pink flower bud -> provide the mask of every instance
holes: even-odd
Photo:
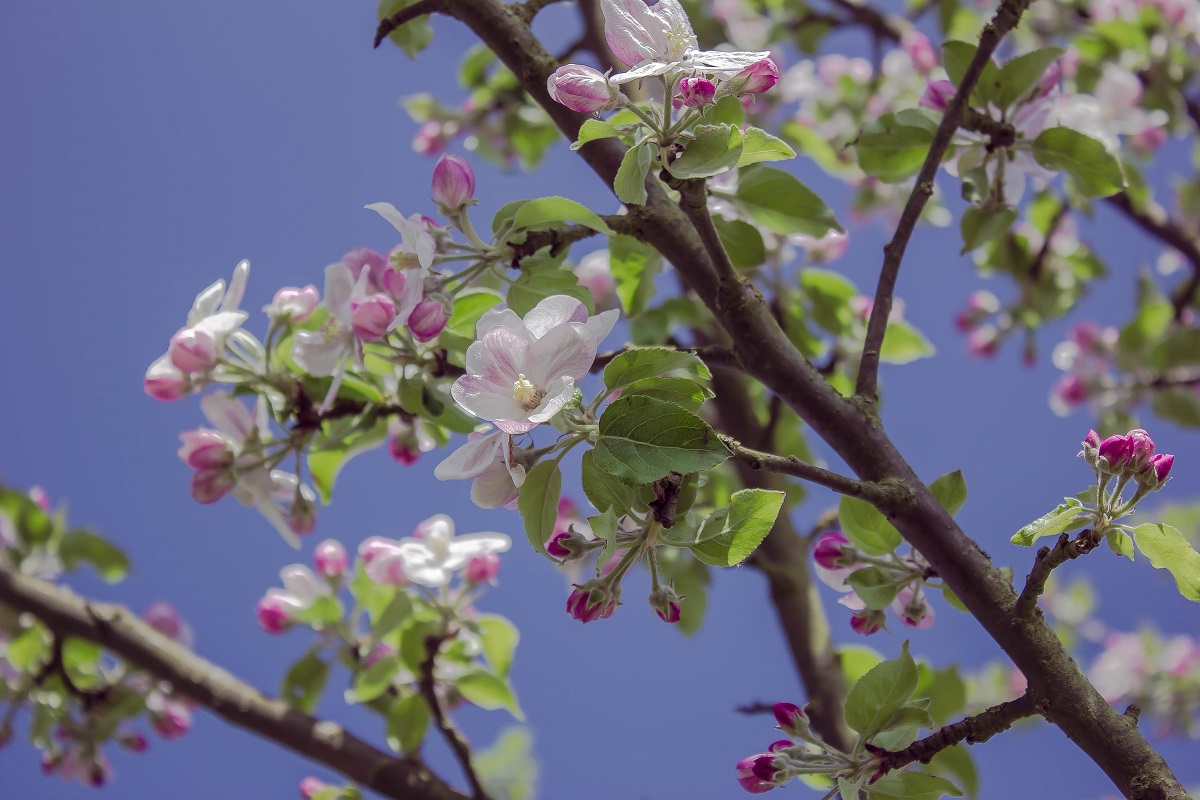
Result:
[[[1140,471],[1148,465],[1155,451],[1154,443],[1145,430],[1135,429],[1128,432],[1126,436],[1130,446],[1130,453],[1128,465],[1129,469],[1135,472]]]
[[[283,287],[275,293],[272,303],[263,309],[273,320],[299,323],[309,318],[319,303],[319,293],[316,287],[312,285],[308,285],[302,288],[292,287]]]
[[[771,780],[760,777],[760,772],[769,772],[774,778],[774,756],[769,754],[758,754],[743,759],[737,763],[737,781],[744,790],[754,794],[764,793],[778,787]],[[760,767],[759,761],[766,761],[766,767]]]
[[[235,455],[228,440],[216,431],[205,429],[195,429],[179,434],[182,444],[177,453],[181,460],[190,467],[197,470],[219,470],[233,466]]]
[[[475,178],[472,168],[465,159],[454,155],[443,155],[436,164],[432,180],[432,199],[447,212],[457,212],[474,197],[475,185]]]
[[[854,613],[851,618],[850,625],[853,631],[861,635],[871,635],[882,629],[886,621],[886,615],[881,611],[869,609],[864,609]]]
[[[429,121],[422,125],[415,136],[412,145],[414,152],[423,155],[432,156],[442,151],[448,142],[448,138],[442,124],[436,121]]]
[[[779,726],[783,731],[792,735],[807,730],[808,726],[806,717],[803,710],[795,704],[787,702],[777,702],[773,707],[774,714]]]
[[[560,531],[555,533],[552,537],[546,544],[546,552],[553,557],[561,560],[570,558],[572,555],[572,550],[565,544],[570,541],[572,537],[568,531]]]
[[[1172,454],[1164,454],[1160,453],[1152,456],[1143,471],[1148,472],[1152,471],[1155,475],[1157,484],[1163,483],[1167,478],[1171,470],[1175,456]]]
[[[356,247],[341,257],[341,263],[349,268],[355,281],[359,279],[365,269],[369,277],[368,285],[374,292],[384,288],[384,278],[385,274],[392,271],[388,265],[388,258],[380,253],[368,248]]]
[[[168,352],[172,364],[183,373],[207,373],[216,363],[219,357],[216,341],[210,333],[194,328],[184,328],[177,332],[171,339]]]
[[[547,90],[552,99],[574,111],[589,114],[608,110],[616,105],[616,92],[610,86],[604,74],[591,67],[574,64],[569,64],[559,67],[547,80]]]
[[[1168,139],[1168,133],[1166,129],[1162,127],[1155,126],[1146,128],[1134,135],[1131,140],[1134,147],[1140,152],[1146,155],[1154,154]]]
[[[236,484],[236,479],[230,471],[225,469],[203,469],[194,473],[191,479],[189,490],[193,499],[202,504],[208,504],[218,501],[231,491]]]
[[[134,732],[121,735],[118,740],[121,746],[132,752],[141,753],[146,751],[149,745],[147,739],[140,733]]]
[[[450,315],[444,300],[429,298],[420,302],[413,310],[408,321],[408,327],[414,338],[419,342],[425,343],[436,339],[443,330]]]
[[[51,510],[51,502],[49,496],[43,486],[35,485],[28,490],[27,496],[44,512],[49,513]]]
[[[953,83],[948,80],[929,81],[918,102],[919,107],[940,111],[944,111],[957,92]]]
[[[927,629],[933,625],[935,616],[933,608],[926,601],[923,593],[919,593],[911,586],[905,586],[898,593],[890,608],[902,621],[905,625],[921,630]]]
[[[327,539],[318,544],[314,550],[314,565],[318,574],[328,579],[338,579],[345,574],[349,561],[346,549],[340,542],[332,539]]]
[[[930,41],[924,34],[915,29],[910,29],[901,36],[901,43],[902,47],[912,60],[914,67],[921,72],[928,72],[938,66],[939,58]]]
[[[171,401],[179,399],[190,393],[192,389],[192,384],[190,378],[179,370],[171,361],[169,355],[165,355],[150,365],[144,377],[144,391],[151,397],[160,401]]]
[[[391,437],[388,442],[389,454],[399,463],[406,466],[416,463],[420,456],[420,451],[415,442],[409,437],[398,434]]]
[[[1100,439],[1098,433],[1094,430],[1090,430],[1081,444],[1085,448],[1090,448],[1094,449],[1099,447],[1100,443]]]
[[[384,338],[390,325],[396,316],[396,305],[388,295],[381,293],[375,293],[361,299],[352,299],[350,305],[353,331],[356,337],[364,341],[377,341]]]
[[[313,776],[308,776],[301,781],[299,785],[299,791],[300,795],[303,800],[310,800],[318,794],[329,788],[328,784]]]
[[[661,620],[670,624],[678,623],[681,618],[681,602],[683,598],[676,594],[673,587],[656,585],[649,596],[649,602],[654,612]]]
[[[748,95],[764,93],[773,87],[779,80],[779,69],[771,58],[765,58],[745,68],[730,80],[727,89],[731,94],[740,95]]]
[[[289,607],[276,597],[269,594],[259,600],[255,608],[256,617],[261,628],[266,632],[273,635],[281,634],[290,628],[292,619]]]
[[[712,102],[716,92],[716,86],[709,80],[703,77],[685,77],[680,81],[679,86],[680,95],[683,105],[694,108],[702,106]]]
[[[286,512],[286,522],[290,530],[298,535],[305,536],[311,534],[315,527],[317,520],[317,508],[316,504],[303,495],[298,487],[290,508]]]
[[[995,356],[999,347],[999,334],[992,325],[984,325],[971,333],[968,338],[967,345],[967,352],[970,356],[982,358],[990,358]]]
[[[830,570],[853,565],[857,560],[854,556],[854,549],[850,544],[848,538],[838,531],[832,531],[824,534],[817,540],[813,550],[814,561],[820,566]]]
[[[767,747],[767,753],[773,753],[793,747],[794,743],[788,739],[784,739],[782,740],[777,740]]]
[[[586,624],[597,619],[608,618],[614,613],[618,604],[616,596],[612,594],[606,585],[597,580],[590,581],[582,586],[574,589],[567,600],[566,611],[575,619]]]
[[[160,709],[151,712],[151,723],[155,730],[163,739],[170,740],[180,738],[188,732],[192,725],[192,718],[190,710],[186,705],[178,701],[167,699],[162,704]]]
[[[489,553],[472,558],[467,564],[464,571],[464,576],[467,582],[474,584],[479,584],[495,581],[498,575],[500,564],[500,559],[497,555]]]
[[[1087,386],[1074,374],[1066,374],[1059,380],[1052,392],[1066,407],[1074,407],[1084,402],[1088,395]]]
[[[1106,460],[1110,471],[1117,472],[1125,468],[1132,452],[1132,444],[1124,435],[1112,435],[1100,443],[1098,450],[1098,455]]]
[[[183,621],[178,612],[171,604],[164,601],[159,601],[150,605],[142,614],[142,620],[156,630],[174,641],[187,644],[191,637],[191,632],[188,626]]]

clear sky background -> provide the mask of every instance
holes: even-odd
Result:
[[[454,65],[471,34],[454,22],[439,20],[434,46],[415,64],[391,47],[371,50],[374,4],[364,1],[170,3],[9,0],[0,9],[0,469],[7,485],[43,485],[55,501],[68,501],[73,522],[101,530],[132,555],[135,572],[116,590],[84,574],[72,582],[79,591],[142,608],[162,597],[174,602],[196,631],[197,651],[270,694],[311,637],[302,632],[272,639],[258,629],[252,607],[283,565],[310,558],[312,543],[331,535],[353,547],[367,535],[403,536],[422,518],[449,510],[463,531],[501,529],[519,540],[482,608],[510,616],[522,629],[513,679],[535,737],[542,798],[688,800],[744,796],[734,781],[734,762],[773,741],[772,721],[735,714],[741,702],[803,699],[757,571],[736,568],[717,574],[706,627],[690,641],[657,620],[642,602],[644,575],[628,582],[625,605],[613,619],[584,627],[562,612],[567,589],[561,576],[524,545],[516,512],[476,510],[467,500],[467,483],[439,484],[431,475],[437,452],[404,469],[380,451],[352,462],[302,554],[293,553],[256,513],[229,500],[202,508],[188,497],[189,470],[175,458],[178,432],[201,424],[196,399],[161,405],[142,393],[142,373],[182,324],[194,294],[248,257],[253,265],[245,308],[258,310],[281,284],[321,283],[323,267],[356,245],[389,249],[394,232],[362,204],[385,199],[407,212],[432,213],[428,186],[433,162],[410,151],[415,127],[396,101],[422,89],[458,99]],[[1052,326],[1037,367],[1025,369],[1012,345],[991,363],[967,359],[951,318],[978,281],[955,232],[920,230],[908,254],[898,287],[909,315],[939,346],[937,358],[884,371],[887,429],[923,477],[963,467],[971,492],[960,522],[996,560],[1026,573],[1033,553],[1006,543],[1012,532],[1088,482],[1091,473],[1074,455],[1091,421],[1082,413],[1061,421],[1045,405],[1057,373],[1046,357],[1067,326]],[[103,794],[124,799],[294,798],[302,776],[337,777],[202,712],[191,734],[174,743],[153,739],[145,755],[113,752],[116,777]],[[981,748],[984,798],[1095,798],[1113,793],[1105,777],[1056,730],[1043,724],[1037,731],[1005,734]],[[1109,623],[1126,630],[1152,615],[1167,632],[1197,634],[1197,611],[1143,561],[1129,566],[1105,550],[1088,558]],[[481,224],[508,199],[561,193],[611,212],[616,201],[562,144],[532,178],[477,166]],[[1107,256],[1115,278],[1084,305],[1086,316],[1119,322],[1128,316],[1134,271],[1159,253],[1141,234],[1100,207],[1086,238]],[[894,655],[904,635],[936,666],[980,667],[1000,652],[972,620],[938,602],[938,622],[930,631],[878,635],[866,643]],[[19,741],[0,751],[0,799],[91,797],[94,790],[43,777],[31,747]],[[1169,495],[1177,500],[1199,495],[1198,436],[1147,420],[1160,449],[1179,454]],[[863,286],[873,286],[884,231],[853,228],[850,251],[837,266]],[[382,743],[377,718],[345,709],[336,673],[319,711]],[[457,719],[473,742],[487,745],[511,721],[502,713],[467,709]],[[1200,784],[1200,767],[1187,743],[1163,743],[1163,751],[1185,783]],[[832,201],[846,197],[803,158],[792,168]],[[462,784],[440,742],[429,746],[430,760],[451,781]],[[816,491],[796,519],[806,527],[833,499]],[[839,640],[854,641],[843,608],[829,609]],[[550,11],[542,25],[570,25],[566,12]],[[798,783],[778,796],[810,796]],[[261,335],[266,321],[253,316],[249,327]]]

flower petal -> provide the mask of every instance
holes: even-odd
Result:
[[[544,389],[552,379],[562,376],[579,379],[587,374],[595,360],[597,348],[597,341],[589,329],[577,323],[557,327],[535,342],[524,370],[530,380]]]
[[[537,340],[554,328],[565,323],[576,322],[587,322],[588,316],[586,306],[576,298],[565,295],[554,295],[545,298],[526,314],[523,321],[525,327]]]
[[[499,451],[501,446],[506,443],[507,436],[501,432],[497,431],[491,434],[469,441],[454,452],[435,467],[434,476],[440,480],[447,480],[473,478],[482,474],[492,465],[498,463]]]
[[[244,404],[226,392],[213,392],[203,397],[200,402],[201,412],[217,430],[229,436],[240,447],[244,446],[251,433],[255,430],[255,422],[252,414]]]

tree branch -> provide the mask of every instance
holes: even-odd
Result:
[[[1043,594],[1047,582],[1053,570],[1066,562],[1087,554],[1098,546],[1101,539],[1091,527],[1080,532],[1073,541],[1063,532],[1053,548],[1043,546],[1038,550],[1033,568],[1027,577],[1025,586],[1013,607],[1013,614],[1019,618],[1026,618],[1032,615],[1037,605],[1038,598]]]
[[[1123,192],[1107,198],[1108,202],[1147,233],[1157,238],[1183,255],[1191,265],[1191,277],[1174,295],[1175,320],[1180,321],[1188,307],[1197,301],[1197,293],[1200,288],[1200,240],[1188,231],[1182,223],[1170,217],[1162,206],[1149,200],[1144,208],[1138,208],[1127,194]]]
[[[103,646],[157,678],[169,682],[173,688],[237,727],[243,728],[340,773],[356,783],[395,800],[466,800],[465,796],[451,788],[416,758],[398,758],[379,750],[330,721],[317,719],[274,700],[268,700],[252,687],[154,630],[122,606],[84,600],[64,588],[0,567],[0,604],[34,615],[58,637],[75,636]]]
[[[1039,714],[1038,704],[1029,692],[1018,698],[992,707],[983,712],[947,726],[899,751],[883,751],[879,753],[880,765],[876,775],[882,775],[915,762],[928,763],[937,753],[963,742],[974,744],[983,742],[1011,727],[1018,720]]]
[[[420,691],[432,713],[437,727],[455,755],[472,788],[473,800],[491,800],[472,765],[470,749],[466,740],[446,714],[437,695],[434,674],[437,653],[448,635],[441,636],[427,636],[424,641],[426,653],[426,657],[420,665],[419,685]]]
[[[373,43],[373,48],[378,48],[384,39],[402,25],[421,16],[444,11],[449,0],[418,0],[418,2],[401,9],[394,14],[380,21],[377,27]]]
[[[1045,716],[1064,731],[1109,777],[1130,800],[1188,800],[1187,794],[1162,758],[1127,720],[1110,707],[1080,671],[1044,619],[1015,620],[1009,612],[1017,596],[1009,582],[943,508],[892,444],[873,414],[859,401],[842,397],[795,348],[752,287],[722,287],[694,228],[655,180],[647,180],[647,203],[630,209],[638,237],[666,255],[730,336],[734,351],[755,379],[780,397],[841,457],[860,479],[878,482],[888,477],[914,491],[912,506],[892,514],[889,520],[925,558],[1020,669],[1039,696],[1055,698]],[[491,48],[570,141],[575,141],[584,117],[550,100],[544,83],[556,64],[529,28],[500,0],[456,0],[450,11]],[[831,651],[820,653],[816,665],[796,642],[806,633],[827,641],[827,631],[804,630],[815,591],[804,578],[786,586],[787,575],[769,571],[776,608],[785,624],[794,658],[818,669],[837,662]],[[626,150],[620,143],[609,139],[590,142],[577,152],[610,187]],[[804,544],[798,537],[777,539],[773,532],[761,546],[756,564],[778,557],[785,568],[806,569],[806,555],[794,552]],[[749,470],[742,479],[750,485],[754,475],[767,477]],[[777,586],[786,594],[776,597]]]
[[[731,445],[735,459],[752,470],[786,474],[830,489],[838,493],[861,499],[885,510],[904,504],[909,494],[904,487],[898,487],[893,491],[874,483],[860,481],[802,461],[795,456],[781,456],[744,447],[734,442],[726,442]]]
[[[892,307],[894,291],[905,250],[927,202],[933,191],[933,181],[942,159],[962,120],[970,95],[1003,37],[1015,27],[1031,0],[1002,0],[992,19],[983,29],[975,55],[964,73],[954,97],[950,101],[931,143],[929,152],[916,178],[916,183],[905,206],[893,237],[884,249],[884,256],[865,339],[855,391],[856,396],[871,404],[877,403],[877,383],[880,353]]]

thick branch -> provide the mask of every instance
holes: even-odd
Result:
[[[915,762],[928,763],[937,753],[963,742],[974,744],[983,742],[1011,727],[1016,721],[1039,714],[1038,705],[1031,694],[1027,693],[1018,698],[992,707],[983,712],[947,726],[899,751],[884,751],[879,755],[881,763],[877,774],[882,775]]]
[[[927,156],[916,178],[916,184],[906,204],[892,239],[884,248],[884,257],[866,334],[855,392],[857,396],[872,404],[877,401],[877,383],[880,353],[893,303],[893,297],[900,267],[906,248],[923,210],[933,191],[933,181],[942,159],[962,120],[970,95],[1003,37],[1015,27],[1031,0],[1003,0],[989,23],[981,34],[977,51],[969,64],[934,136]]]
[[[122,606],[88,601],[50,583],[18,574],[0,565],[0,604],[34,615],[58,637],[75,636],[103,646],[157,678],[169,682],[173,688],[237,727],[243,728],[340,773],[356,783],[396,800],[463,800],[467,799],[430,772],[417,758],[395,758],[347,732],[334,722],[319,720],[264,696],[232,675],[160,634]]]
[[[1038,550],[1033,568],[1027,577],[1025,586],[1012,610],[1017,617],[1028,617],[1032,614],[1053,570],[1070,560],[1077,558],[1090,552],[1098,546],[1101,539],[1091,527],[1080,532],[1073,541],[1066,533],[1061,534],[1053,548],[1043,546]]]
[[[449,0],[417,0],[419,1],[402,9],[379,22],[373,42],[373,47],[378,48],[382,41],[400,26],[421,16],[439,12],[444,10]]]
[[[904,487],[896,487],[898,491],[892,491],[873,483],[860,481],[802,461],[795,456],[781,456],[741,446],[730,442],[736,460],[753,470],[786,474],[830,489],[838,493],[859,498],[885,509],[903,505],[909,494]]]
[[[1186,800],[1188,796],[1164,761],[1127,720],[1109,706],[1079,670],[1044,619],[1016,620],[1009,612],[1017,597],[1009,581],[962,531],[895,448],[873,415],[864,411],[861,402],[842,397],[795,348],[753,287],[719,285],[716,272],[692,226],[655,180],[647,180],[647,203],[629,209],[638,226],[635,234],[665,255],[709,308],[731,338],[734,351],[757,380],[780,397],[864,480],[879,482],[888,477],[914,491],[913,505],[889,517],[907,541],[915,546],[1027,678],[1039,697],[1054,698],[1045,714],[1100,766],[1124,795],[1132,800]],[[572,142],[584,117],[550,100],[544,82],[557,64],[527,27],[499,0],[456,0],[451,11],[493,50]],[[626,148],[609,138],[592,142],[579,149],[580,155],[610,187]],[[801,627],[811,621],[799,607],[813,587],[805,582],[803,590],[796,586],[783,603],[773,597],[780,614],[798,612],[790,621]],[[786,538],[783,556],[789,567],[804,568],[805,559],[789,552]],[[773,558],[772,533],[759,550],[762,562]],[[798,661],[806,656],[789,640]]]
[[[446,714],[436,691],[435,676],[436,655],[447,636],[427,636],[425,640],[426,657],[420,665],[419,687],[421,694],[432,713],[436,725],[457,759],[472,788],[473,800],[490,800],[472,764],[469,745],[458,729]]]
[[[1109,203],[1146,232],[1172,247],[1187,259],[1191,267],[1191,277],[1173,297],[1176,321],[1181,320],[1187,308],[1196,302],[1200,283],[1200,239],[1188,232],[1183,224],[1169,216],[1161,206],[1149,200],[1144,208],[1138,208],[1125,192],[1107,198]]]

